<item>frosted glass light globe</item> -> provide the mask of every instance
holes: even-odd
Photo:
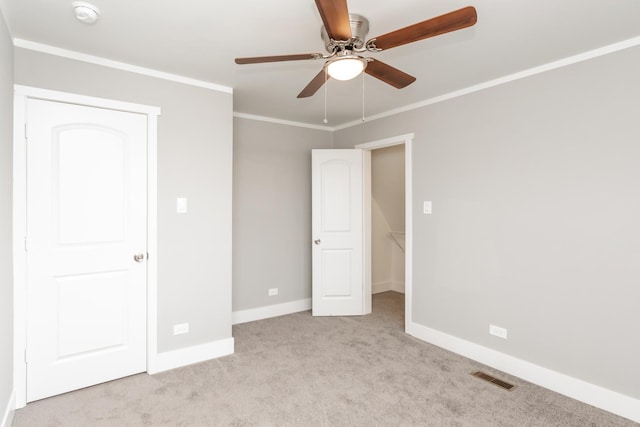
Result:
[[[366,61],[362,58],[353,56],[355,57],[343,57],[332,60],[327,65],[327,71],[330,76],[335,79],[344,81],[352,79],[362,73],[366,66]]]

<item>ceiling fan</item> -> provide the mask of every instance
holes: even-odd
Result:
[[[236,64],[250,64],[286,61],[327,59],[322,69],[299,94],[298,98],[311,97],[330,77],[340,80],[348,80],[364,72],[399,89],[407,86],[414,82],[416,78],[376,59],[360,56],[364,52],[377,52],[428,38],[472,26],[477,22],[476,8],[470,6],[441,15],[365,41],[369,26],[368,20],[360,15],[349,14],[346,0],[314,0],[324,23],[321,33],[328,54],[314,53],[259,57],[235,58]]]

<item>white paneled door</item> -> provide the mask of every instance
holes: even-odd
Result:
[[[365,314],[368,306],[366,299],[371,297],[370,292],[365,291],[365,269],[364,222],[366,210],[364,202],[365,176],[364,160],[370,152],[357,149],[351,150],[312,150],[312,312],[314,316],[327,316],[360,315]]]
[[[27,402],[144,371],[146,367],[146,178],[147,120],[146,115],[41,100],[29,100],[27,104],[27,308]]]

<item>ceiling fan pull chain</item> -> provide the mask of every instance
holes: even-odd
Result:
[[[364,123],[365,119],[365,84],[364,73],[362,73],[362,120]]]
[[[327,73],[327,69],[325,66],[325,78],[324,93],[325,97],[324,102],[324,118],[323,122],[326,124],[328,123],[327,116],[327,89],[328,83],[327,78],[328,80]]]

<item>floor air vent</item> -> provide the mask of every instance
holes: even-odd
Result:
[[[492,383],[506,390],[510,391],[516,386],[496,378],[490,375],[480,371],[476,371],[471,374],[471,375]]]

